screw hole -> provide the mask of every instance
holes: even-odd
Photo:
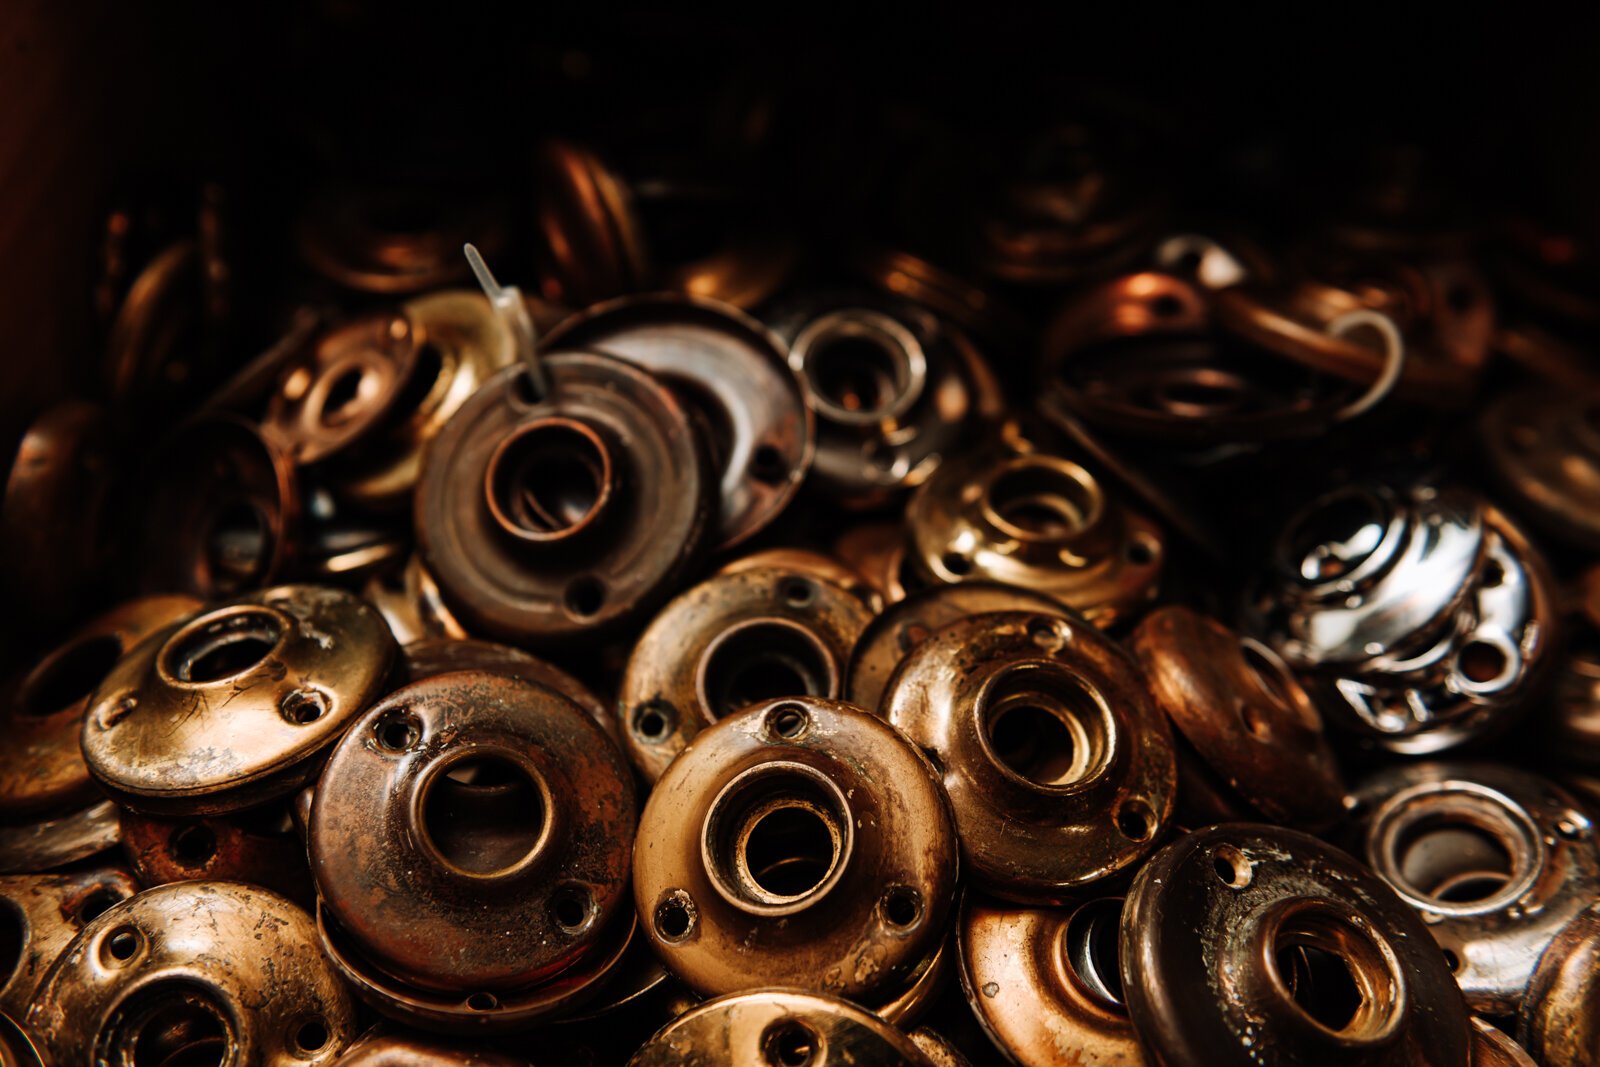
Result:
[[[775,1023],[769,1027],[761,1043],[767,1063],[773,1067],[806,1067],[815,1061],[820,1044],[817,1034],[808,1026],[798,1020],[790,1019]]]
[[[169,855],[182,866],[189,869],[203,868],[216,854],[217,842],[213,831],[202,823],[179,827],[169,838]]]
[[[519,369],[512,377],[509,384],[512,396],[515,401],[526,407],[532,407],[538,404],[542,398],[530,374],[524,369]]]
[[[566,886],[558,890],[552,900],[552,913],[558,926],[568,933],[576,933],[588,927],[593,911],[593,900],[588,891],[581,886]]]
[[[944,569],[956,577],[963,577],[970,574],[973,569],[972,561],[967,557],[953,551],[945,553],[941,560]]]
[[[1146,840],[1152,835],[1154,828],[1154,818],[1147,805],[1141,800],[1135,798],[1125,802],[1116,814],[1116,824],[1123,835],[1131,840],[1140,841]]]
[[[1444,948],[1442,952],[1447,965],[1452,973],[1458,973],[1461,967],[1461,962],[1459,957],[1456,952],[1448,948]]]
[[[565,605],[570,613],[579,617],[589,617],[599,613],[605,601],[605,587],[600,580],[592,576],[584,576],[575,579],[566,586],[564,597]]]
[[[802,734],[809,723],[809,716],[802,706],[794,704],[783,704],[770,710],[768,718],[770,729],[777,736],[786,739],[794,739]]]
[[[84,897],[77,909],[77,919],[80,926],[85,925],[124,899],[124,895],[112,889],[103,887],[94,890]]]
[[[781,585],[781,595],[785,603],[794,608],[803,608],[811,604],[816,596],[816,588],[812,583],[803,579],[787,579]]]
[[[302,725],[310,724],[321,718],[328,710],[329,700],[326,695],[316,690],[294,690],[285,696],[280,704],[280,712],[285,720],[291,724]]]
[[[485,992],[477,992],[467,998],[466,1005],[470,1010],[478,1012],[490,1012],[499,1006],[498,1000],[493,994]]]
[[[903,930],[911,928],[919,922],[922,916],[922,905],[920,894],[915,890],[906,886],[894,886],[887,891],[880,902],[883,917],[890,926]]]
[[[1125,558],[1132,564],[1138,566],[1147,566],[1155,560],[1155,549],[1145,540],[1137,538],[1130,541],[1125,548]]]
[[[293,1044],[303,1054],[310,1054],[318,1052],[328,1044],[331,1034],[325,1022],[318,1017],[305,1022],[297,1028],[293,1036]]]
[[[756,447],[752,455],[750,471],[755,479],[766,484],[780,484],[788,478],[789,468],[781,450],[777,446],[770,444],[763,444]]]
[[[375,725],[375,733],[379,747],[391,753],[397,753],[409,750],[420,740],[421,733],[420,726],[414,719],[404,715],[385,716]]]
[[[137,930],[131,927],[121,927],[109,934],[104,942],[106,954],[114,964],[128,962],[138,953],[142,939]]]
[[[647,743],[658,743],[666,739],[672,732],[675,719],[674,709],[663,701],[650,701],[636,707],[633,718],[634,733]]]
[[[670,943],[682,942],[692,931],[696,921],[696,911],[692,901],[686,892],[676,890],[659,903],[654,914],[655,929],[661,939]]]
[[[1230,846],[1225,846],[1217,850],[1214,856],[1214,869],[1219,879],[1226,885],[1235,889],[1242,889],[1249,885],[1252,877],[1252,864],[1242,853]]]
[[[1151,301],[1150,308],[1157,317],[1165,319],[1173,318],[1181,314],[1184,308],[1183,302],[1177,297],[1169,293],[1158,296]]]

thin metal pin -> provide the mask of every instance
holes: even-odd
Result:
[[[550,387],[549,379],[537,349],[535,328],[520,290],[517,286],[500,286],[479,252],[473,244],[467,242],[463,247],[464,254],[478,282],[497,314],[512,332],[519,360],[526,370],[536,398],[541,399],[548,394]]]

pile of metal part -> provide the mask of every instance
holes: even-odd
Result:
[[[809,240],[731,190],[637,180],[585,147],[552,141],[537,152],[531,227],[493,198],[335,185],[306,201],[278,259],[226,238],[229,197],[208,186],[186,226],[147,231],[137,213],[113,216],[102,249],[108,361],[96,394],[40,413],[12,463],[0,515],[0,565],[10,598],[0,776],[0,1063],[56,1065],[973,1064],[1600,1064],[1600,513],[1600,274],[1573,238],[1483,210],[1461,226],[1388,189],[1365,190],[1292,235],[1214,224],[1080,129],[1049,129],[950,194],[908,178],[901,246]],[[251,349],[225,330],[235,277],[286,272],[274,337]]]

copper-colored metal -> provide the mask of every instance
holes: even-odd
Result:
[[[813,417],[783,344],[761,323],[733,307],[703,298],[650,295],[621,298],[594,306],[567,319],[541,341],[547,351],[586,349],[621,357],[653,373],[677,391],[684,405],[697,413],[706,429],[720,480],[718,547],[727,550],[769,525],[788,504],[808,471],[815,446]]]
[[[144,590],[153,593],[181,590],[209,599],[233,596],[282,578],[296,548],[302,510],[298,484],[291,456],[246,421],[231,415],[204,416],[182,426],[165,444],[149,466],[141,496],[141,550],[136,562]]]
[[[1024,332],[1026,327],[1013,309],[1005,306],[990,292],[942,269],[928,260],[901,250],[877,247],[870,247],[858,251],[851,261],[852,268],[869,284],[895,298],[905,299],[925,308],[974,336],[1012,338]]]
[[[662,775],[643,810],[634,857],[634,896],[640,919],[657,952],[678,977],[698,992],[713,996],[777,983],[820,990],[872,1005],[903,982],[942,943],[956,883],[956,838],[946,801],[927,759],[884,722],[847,704],[814,697],[758,703],[707,728]]]
[[[680,594],[657,615],[635,644],[620,686],[617,705],[629,756],[647,779],[655,780],[695,735],[719,719],[755,702],[789,696],[842,697],[847,658],[872,614],[853,591],[818,576],[818,568],[791,566],[780,561],[725,571]]]
[[[19,825],[0,825],[0,872],[7,873],[45,871],[86,858],[116,847],[120,839],[118,809],[112,801],[104,800],[85,808],[56,817]]]
[[[617,718],[611,708],[586,685],[564,670],[519,649],[484,641],[425,638],[403,646],[403,662],[408,682],[415,682],[438,675],[459,671],[484,671],[511,676],[548,688],[578,704],[620,747],[623,743]]]
[[[704,255],[678,263],[659,263],[658,276],[663,287],[690,297],[714,300],[745,310],[758,307],[777,294],[793,273],[800,253],[793,239],[757,228],[734,230],[726,241]]]
[[[1542,956],[1519,1010],[1517,1038],[1538,1063],[1590,1067],[1600,1064],[1600,902],[1582,911],[1558,933]]]
[[[937,1032],[927,1027],[919,1027],[910,1031],[907,1036],[931,1063],[935,1067],[972,1067],[970,1061],[952,1044]]]
[[[1536,388],[1501,396],[1486,411],[1481,422],[1483,445],[1490,473],[1515,508],[1552,536],[1589,550],[1600,549],[1600,393]]]
[[[497,374],[462,407],[429,446],[417,494],[415,515],[420,554],[454,612],[471,630],[514,643],[557,643],[617,630],[655,609],[696,560],[713,525],[715,484],[686,409],[665,385],[623,360],[601,354],[566,352],[544,357],[552,392],[539,400],[521,367]]]
[[[1449,960],[1470,1006],[1487,1014],[1511,1014],[1521,1003],[1541,954],[1567,922],[1600,896],[1600,850],[1596,844],[1594,824],[1572,795],[1541,777],[1500,765],[1423,763],[1390,768],[1374,774],[1357,789],[1361,856],[1423,919]]]
[[[626,184],[589,150],[567,142],[549,140],[540,147],[534,163],[538,204],[536,221],[543,239],[540,248],[540,291],[548,301],[579,307],[640,289],[650,270],[637,210]]]
[[[128,872],[109,866],[55,874],[34,874],[0,877],[0,940],[7,948],[6,958],[0,959],[0,1010],[19,1020],[26,1014],[49,967],[63,953],[76,933],[106,909],[139,891],[139,885]]]
[[[108,909],[87,925],[48,973],[26,1021],[57,1063],[173,1063],[183,1056],[267,1067],[322,1067],[333,1062],[356,1034],[354,1004],[320,950],[313,922],[305,912],[269,891],[229,882],[183,882],[147,890]]]
[[[373,1033],[361,1039],[345,1051],[338,1060],[339,1067],[530,1067],[527,1059],[500,1051],[413,1033]]]
[[[783,1067],[799,1063],[809,1067],[935,1067],[911,1038],[860,1007],[837,997],[791,989],[771,988],[725,996],[706,1002],[674,1020],[635,1054],[628,1067],[678,1067],[687,1063],[702,1067]]]
[[[897,491],[924,484],[945,457],[964,446],[1000,415],[1001,403],[997,384],[978,352],[960,331],[913,305],[876,296],[824,295],[791,300],[768,312],[767,319],[789,348],[789,362],[802,381],[816,418],[817,445],[811,478],[816,487],[848,505],[870,506],[888,501]]]
[[[492,213],[479,205],[453,203],[429,191],[343,189],[328,190],[314,197],[296,225],[295,236],[301,256],[314,270],[334,283],[357,292],[392,296],[418,293],[466,281],[470,270],[461,252],[463,242],[474,241],[492,262],[504,242],[504,232]]]
[[[1143,619],[1130,641],[1156,703],[1226,789],[1272,821],[1318,829],[1332,825],[1344,812],[1345,786],[1315,706],[1281,659],[1265,646],[1187,608],[1173,605],[1159,609]]]
[[[912,564],[931,580],[950,584],[977,577],[1043,592],[1079,611],[1097,625],[1108,627],[1135,613],[1156,594],[1164,557],[1162,537],[1153,523],[1109,498],[1098,481],[1084,468],[1064,458],[1038,451],[1021,441],[1020,447],[997,446],[950,457],[910,501],[906,516]]]
[[[1169,1067],[1259,1065],[1264,1055],[1281,1064],[1366,1064],[1467,1067],[1471,1040],[1469,1016],[1447,965],[1421,919],[1382,881],[1344,853],[1298,831],[1240,822],[1191,833],[1162,849],[1136,874],[1124,905],[1120,954],[1127,1010],[1151,1059]],[[1321,973],[1335,976],[1331,991],[1314,981],[1318,959],[1332,965]]]
[[[121,843],[140,883],[148,887],[187,880],[242,882],[269,889],[306,908],[316,901],[302,837],[294,821],[289,804],[280,800],[248,811],[205,817],[163,817],[123,809],[120,813]]]
[[[1009,899],[1047,903],[1067,899],[1084,885],[1128,867],[1152,850],[1171,814],[1177,777],[1166,718],[1153,706],[1132,658],[1078,616],[1012,611],[971,615],[945,626],[909,653],[891,679],[882,704],[883,715],[924,751],[935,752],[960,832],[964,870],[974,883]]]
[[[436,583],[417,555],[412,555],[398,571],[391,569],[374,576],[364,586],[363,595],[383,616],[398,643],[405,645],[432,638],[464,640],[469,636],[443,600]]]
[[[870,1006],[876,1015],[903,1030],[907,1030],[923,1020],[945,988],[955,965],[954,958],[957,952],[951,937],[947,936],[941,940],[937,949],[914,968],[898,989],[890,989],[888,999],[875,999]]]
[[[823,553],[797,548],[769,548],[743,555],[724,563],[718,570],[718,574],[732,574],[746,570],[774,567],[784,568],[842,588],[856,596],[875,615],[884,608],[884,599],[880,591],[858,570],[844,561]]]
[[[91,774],[122,803],[143,811],[200,815],[239,810],[295,791],[315,774],[323,756],[361,711],[384,690],[396,652],[392,637],[377,612],[353,595],[324,586],[279,586],[233,600],[145,640],[117,663],[92,696],[82,730],[83,754]]]
[[[845,698],[851,703],[870,711],[879,711],[891,675],[905,657],[940,628],[970,615],[998,611],[1060,612],[1064,605],[1050,596],[1001,583],[976,580],[954,585],[941,585],[914,592],[890,606],[869,623],[855,643],[846,673]]]
[[[515,1029],[590,994],[626,948],[634,921],[627,905],[628,855],[636,821],[633,783],[622,754],[578,704],[541,685],[500,674],[465,671],[433,676],[399,689],[360,716],[329,759],[313,798],[307,843],[321,898],[318,921],[335,963],[379,1011],[432,1030]]]
[[[1472,1021],[1473,1031],[1470,1067],[1538,1067],[1533,1058],[1509,1036],[1480,1018],[1474,1017]]]
[[[1089,1063],[1106,1067],[1145,1067],[1147,1062],[1124,1003],[1118,943],[1123,902],[1119,896],[1084,897],[1063,908],[1032,909],[992,902],[968,894],[958,925],[962,983],[969,1005],[991,1039],[1014,1063],[1027,1067],[1079,1067]]]
[[[900,522],[871,521],[852,526],[837,538],[832,545],[833,554],[868,580],[887,604],[896,602],[908,596],[908,578],[906,565],[906,531]]]
[[[199,242],[192,238],[180,238],[154,256],[134,280],[118,308],[107,337],[104,375],[111,397],[126,400],[143,399],[154,387],[169,386],[189,376],[195,368],[190,363],[196,356],[196,329],[203,314],[204,274]]]

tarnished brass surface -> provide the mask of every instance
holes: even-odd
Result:
[[[1011,899],[1033,902],[1062,901],[1076,894],[1082,886],[1133,865],[1154,847],[1172,812],[1176,780],[1169,725],[1150,700],[1133,659],[1078,616],[1012,611],[971,615],[943,627],[907,655],[889,682],[880,712],[923,750],[934,753],[960,832],[964,871],[974,884]]]
[[[955,829],[931,764],[884,722],[849,705],[813,697],[769,701],[753,705],[701,732],[659,779],[643,811],[634,857],[634,896],[642,925],[668,967],[696,991],[713,996],[777,983],[806,987],[871,1003],[907,976],[941,944],[957,875]]]
[[[937,1032],[927,1027],[918,1027],[907,1034],[912,1042],[935,1067],[972,1067],[971,1063],[960,1051]]]
[[[83,754],[92,775],[120,801],[136,809],[160,813],[208,814],[241,809],[294,791],[315,776],[323,756],[355,718],[385,688],[396,652],[392,636],[376,611],[351,594],[324,586],[279,586],[233,600],[150,637],[118,662],[92,696],[82,731]]]
[[[1471,1040],[1469,1015],[1447,965],[1423,922],[1387,885],[1348,856],[1301,832],[1261,825],[1229,824],[1188,834],[1161,850],[1135,875],[1125,903],[1120,952],[1128,1011],[1151,1058],[1164,1065],[1257,1065],[1264,1054],[1277,1064],[1404,1064],[1467,1067]],[[1318,984],[1312,962],[1334,957],[1331,988]]]
[[[1600,902],[1583,910],[1557,934],[1540,960],[1519,1012],[1517,1038],[1538,1063],[1591,1067],[1600,1063]]]
[[[1161,535],[1152,522],[1118,504],[1086,469],[1064,458],[1024,447],[992,446],[951,457],[910,500],[906,517],[912,564],[934,582],[956,583],[972,577],[1002,582],[1053,596],[1105,628],[1136,614],[1156,593],[1165,555]]]
[[[190,880],[243,882],[271,890],[308,909],[315,901],[303,838],[295,824],[289,803],[280,800],[246,811],[203,817],[166,817],[141,813],[125,808],[120,812],[121,846],[141,884],[147,887]]]
[[[1186,607],[1161,607],[1141,621],[1129,643],[1143,670],[1153,698],[1177,730],[1232,793],[1273,821],[1316,829],[1328,827],[1343,814],[1345,788],[1337,762],[1323,734],[1319,712],[1284,663],[1271,650]]]
[[[117,806],[109,800],[104,800],[65,815],[17,825],[0,825],[0,872],[7,873],[45,871],[92,856],[117,846],[120,836]]]
[[[835,585],[852,593],[874,614],[881,612],[884,606],[884,596],[880,590],[852,565],[835,557],[818,552],[795,548],[768,548],[742,555],[723,564],[718,570],[718,574],[731,574],[746,570],[771,567],[787,568],[804,575]]]
[[[1509,1036],[1480,1018],[1474,1017],[1472,1021],[1473,1029],[1472,1045],[1470,1062],[1473,1067],[1538,1067],[1533,1058]]]
[[[629,1062],[629,1067],[743,1067],[751,1065],[834,1067],[930,1067],[933,1063],[908,1036],[845,999],[792,989],[768,988],[716,998],[687,1012],[654,1036]]]
[[[888,604],[905,598],[908,593],[906,569],[906,535],[903,526],[897,522],[867,521],[851,527],[835,540],[832,547],[833,554],[852,567],[869,581]]]
[[[1534,388],[1499,397],[1485,412],[1480,423],[1483,445],[1490,471],[1512,505],[1543,530],[1560,539],[1592,551],[1600,549],[1600,392]]]
[[[106,909],[138,892],[140,886],[128,872],[114,867],[98,867],[57,874],[27,874],[0,877],[0,943],[6,947],[6,958],[0,958],[0,1011],[20,1020],[29,1009],[49,967],[56,961],[79,931]]]
[[[373,576],[363,588],[363,597],[382,614],[398,643],[405,645],[432,638],[464,640],[470,637],[443,601],[436,582],[416,555],[412,555],[398,571],[390,570]]]
[[[58,1063],[125,1062],[183,1063],[178,1057],[214,1056],[217,1061],[273,1067],[331,1064],[356,1033],[353,1001],[320,950],[310,916],[277,895],[238,882],[183,882],[148,890],[106,910],[84,928],[48,973],[25,1022]]]
[[[871,613],[854,592],[819,576],[817,568],[790,565],[780,560],[723,572],[680,594],[660,612],[635,644],[620,686],[617,707],[629,756],[648,779],[655,780],[697,733],[719,719],[750,704],[779,697],[807,695],[838,700],[844,693],[845,664]]]
[[[638,213],[626,184],[591,151],[569,142],[551,140],[540,146],[535,162],[537,209],[536,222],[540,231],[540,290],[545,298],[554,303],[581,306],[638,289],[649,273],[649,262]]]
[[[417,682],[437,675],[466,670],[503,674],[540,685],[572,700],[591,716],[620,747],[622,741],[618,721],[611,708],[583,683],[567,672],[522,650],[489,642],[470,639],[426,638],[405,645],[402,650],[402,659],[408,682]]]

